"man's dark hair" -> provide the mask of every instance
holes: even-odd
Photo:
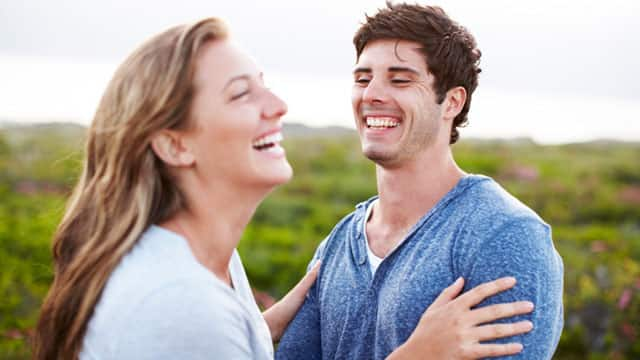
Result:
[[[466,101],[461,111],[453,120],[450,139],[450,144],[455,143],[459,137],[458,127],[464,127],[467,123],[467,117],[473,92],[476,88],[478,83],[478,75],[481,71],[479,64],[481,53],[474,38],[466,29],[450,19],[441,7],[404,4],[392,4],[387,1],[387,9],[381,9],[373,16],[366,15],[366,19],[355,35],[353,40],[358,58],[369,41],[384,39],[394,39],[411,41],[421,44],[421,51],[425,57],[428,71],[434,75],[434,90],[436,94],[438,104],[443,103],[447,91],[457,85],[465,88],[467,95]]]

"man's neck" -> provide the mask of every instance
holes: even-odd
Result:
[[[426,152],[415,158],[396,167],[388,167],[376,166],[378,192],[380,199],[376,205],[371,220],[376,222],[380,226],[393,230],[405,230],[412,226],[429,211],[452,189],[465,174],[456,164],[449,148],[441,154]]]

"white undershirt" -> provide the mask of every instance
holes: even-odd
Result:
[[[364,237],[367,251],[369,266],[373,278],[377,269],[384,258],[379,257],[373,253],[369,245],[369,242],[367,237],[366,226],[372,212],[374,204],[378,202],[378,198],[370,203],[366,210],[365,216],[363,222],[363,229]]]

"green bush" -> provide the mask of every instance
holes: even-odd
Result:
[[[463,141],[453,147],[459,165],[468,172],[485,174],[496,178],[506,189],[535,210],[552,225],[555,244],[565,263],[565,327],[555,359],[640,359],[640,171],[640,144],[600,143],[553,146],[539,146],[529,141],[514,141]],[[0,297],[0,358],[23,359],[29,358],[28,339],[37,318],[38,308],[52,279],[50,244],[51,236],[63,212],[66,197],[80,173],[83,129],[45,127],[41,129],[14,129],[0,133]],[[288,138],[285,146],[295,173],[294,179],[271,194],[257,210],[243,237],[239,247],[250,281],[255,288],[278,298],[299,280],[318,245],[337,222],[360,202],[376,194],[374,166],[362,156],[357,138],[349,134],[338,136]]]

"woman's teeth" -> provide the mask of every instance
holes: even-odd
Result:
[[[384,117],[367,117],[366,119],[366,123],[367,127],[372,128],[391,128],[399,126],[399,122],[397,122],[394,118]]]
[[[252,145],[254,149],[260,150],[264,150],[273,147],[277,143],[282,142],[283,137],[281,132],[277,132],[272,134],[261,137],[253,141]]]

